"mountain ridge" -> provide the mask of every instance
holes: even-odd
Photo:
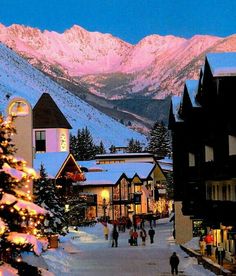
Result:
[[[127,146],[129,141],[132,137],[140,141],[143,145],[146,144],[146,137],[143,135],[127,128],[118,122],[104,114],[103,114],[67,90],[60,86],[28,63],[28,62],[6,46],[0,43],[0,105],[3,110],[1,110],[4,115],[9,99],[15,97],[21,97],[27,100],[31,105],[33,107],[44,92],[49,93],[71,125],[73,126],[72,134],[76,135],[78,130],[86,127],[87,126],[94,140],[94,142],[98,145],[102,140],[107,150],[111,145],[122,146]]]
[[[76,24],[62,33],[46,30],[42,31],[35,28],[14,24],[8,27],[0,24],[0,41],[5,44],[25,58],[31,64],[61,84],[66,86],[75,95],[80,96],[79,89],[83,90],[82,97],[86,101],[90,97],[90,103],[104,111],[97,99],[92,99],[90,94],[110,102],[110,111],[106,114],[112,115],[118,99],[126,101],[142,97],[152,100],[164,100],[172,95],[181,95],[186,79],[198,79],[200,69],[204,62],[206,53],[213,52],[236,51],[236,34],[224,38],[210,35],[196,35],[188,39],[171,35],[163,36],[156,34],[150,35],[140,40],[137,44],[133,45],[111,35],[98,32],[90,32]],[[151,116],[143,117],[143,121],[148,118],[153,122],[164,117],[166,121],[168,110],[157,110],[158,116],[152,112]],[[127,104],[121,105],[126,107],[126,112],[132,112]],[[142,106],[142,109],[148,110],[149,106]],[[76,86],[78,92],[73,92]],[[71,82],[71,89],[67,84]],[[135,114],[140,116],[141,111]],[[116,115],[118,120],[120,115]]]

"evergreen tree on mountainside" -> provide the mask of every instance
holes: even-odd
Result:
[[[43,165],[41,163],[40,172],[40,178],[34,183],[34,187],[35,203],[47,210],[50,211],[44,221],[44,225],[42,230],[44,235],[57,234],[55,233],[61,234],[65,234],[65,231],[62,230],[66,226],[66,222],[64,218],[64,206],[61,205],[61,202],[56,194],[55,190],[55,186],[50,178],[48,180],[47,174]]]
[[[165,126],[163,122],[159,123],[160,122],[156,122],[150,132],[150,139],[147,150],[157,156],[157,158],[163,158],[171,153],[171,144],[169,135],[167,127]]]
[[[77,138],[76,136],[71,136],[70,147],[70,152],[72,153],[76,160],[82,160],[80,161],[86,160],[90,160],[94,159],[96,154],[97,154],[97,146],[94,144],[93,139],[87,127],[83,128],[82,127],[82,130],[79,129],[77,134]]]
[[[15,145],[12,142],[12,137],[16,132],[15,128],[13,124],[12,118],[8,117],[6,121],[1,115],[0,118],[0,208],[0,254],[1,258],[10,263],[14,263],[14,256],[19,255],[21,251],[32,251],[33,247],[32,240],[37,238],[34,236],[41,233],[40,229],[43,224],[47,211],[32,202],[32,195],[28,186],[30,181],[36,177],[36,173],[33,169],[26,166],[26,162],[21,158],[15,157],[16,151]]]
[[[102,141],[101,141],[99,146],[97,148],[97,154],[106,154],[106,151]]]
[[[114,145],[110,145],[112,146],[109,148],[111,154],[116,153],[116,147]]]
[[[75,160],[79,160],[78,151],[77,153],[78,142],[77,137],[71,134],[70,135],[70,153],[74,156]]]
[[[128,153],[135,153],[142,152],[142,147],[139,141],[138,140],[134,140],[132,137],[131,140],[129,142],[127,150]]]

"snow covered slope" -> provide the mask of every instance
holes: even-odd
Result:
[[[18,96],[25,98],[34,106],[43,92],[48,92],[52,97],[63,113],[66,117],[73,128],[72,133],[76,134],[78,129],[87,126],[92,134],[95,143],[98,144],[102,140],[107,149],[111,144],[119,146],[126,146],[131,138],[137,139],[142,143],[146,143],[146,137],[138,133],[127,128],[121,124],[100,112],[75,96],[54,82],[48,77],[33,67],[26,61],[10,49],[4,45],[0,43],[0,107],[4,113],[9,97]]]

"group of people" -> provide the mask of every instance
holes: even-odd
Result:
[[[147,234],[146,230],[143,228],[140,229],[139,234],[136,229],[131,228],[129,232],[129,239],[128,241],[131,246],[137,246],[138,244],[138,237],[142,238],[141,239],[142,245],[145,246],[146,242]],[[173,276],[174,274],[178,275],[178,272],[179,258],[176,253],[174,251],[170,258],[169,262],[171,267],[171,272]],[[116,225],[114,225],[111,234],[112,247],[118,247],[118,243],[119,233]],[[150,244],[154,243],[155,230],[151,227],[150,228],[148,233],[150,240]],[[109,229],[106,223],[104,226],[104,236],[106,240],[108,240],[109,234]]]
[[[205,255],[205,254],[210,257],[212,256],[212,248],[214,239],[212,234],[210,232],[205,236],[201,236],[199,240],[199,246],[201,255]],[[218,264],[223,265],[223,261],[225,256],[225,251],[221,243],[218,243],[218,245],[215,250],[215,256],[218,262]]]
[[[144,228],[141,228],[139,234],[136,229],[132,229],[132,227],[129,232],[129,239],[128,241],[131,246],[137,246],[138,244],[138,237],[140,236],[143,247],[144,246],[146,245],[147,232],[146,231]],[[148,232],[148,234],[150,238],[150,242],[151,244],[155,242],[154,241],[155,230],[151,227]]]

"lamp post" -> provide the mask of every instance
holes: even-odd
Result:
[[[106,212],[108,204],[109,196],[109,191],[105,189],[103,189],[101,193],[102,200],[102,204],[103,214],[104,220],[106,220],[106,214],[107,216]]]
[[[107,210],[106,198],[103,198],[103,205],[102,206],[104,214],[104,219],[106,219],[106,208]]]

